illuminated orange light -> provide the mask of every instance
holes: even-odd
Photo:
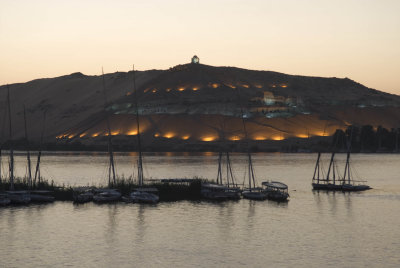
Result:
[[[131,135],[129,136],[133,135],[137,135],[137,130],[132,130],[128,132],[127,135]]]
[[[229,139],[232,141],[239,141],[240,139],[240,137],[238,136],[233,136]]]
[[[274,136],[270,139],[277,141],[283,140],[285,139],[281,136]]]
[[[192,89],[193,91],[197,91],[198,89],[198,87],[193,87]]]
[[[237,87],[231,84],[226,84],[226,86],[231,87],[229,88],[235,89]]]
[[[178,91],[182,91],[181,92],[185,90],[185,88],[183,87],[179,88],[178,87]]]
[[[92,134],[92,137],[96,137],[100,134],[99,133],[96,133]]]
[[[153,89],[152,92],[155,93],[157,92],[157,89]]]
[[[116,136],[114,135],[118,135],[121,133],[118,131],[113,131],[115,132],[111,132],[111,135]]]
[[[72,134],[67,137],[70,139],[71,139],[75,136]]]
[[[324,132],[316,132],[315,135],[318,136],[328,136],[328,133]]]
[[[262,88],[263,86],[258,84],[254,86],[257,88]]]
[[[277,86],[273,84],[273,85],[270,86],[274,88]]]
[[[176,135],[173,133],[167,133],[162,137],[167,138],[169,139],[174,137]]]
[[[243,84],[242,86],[245,88],[249,88],[249,85]]]
[[[159,133],[155,133],[154,136],[155,137],[159,137],[161,135]]]
[[[86,133],[83,133],[78,136],[81,138],[83,137],[86,136]]]
[[[262,136],[257,136],[253,138],[255,139],[253,140],[258,140],[259,141],[268,139],[266,137]]]
[[[217,138],[213,136],[209,136],[207,137],[203,137],[201,140],[206,142],[213,141]]]
[[[188,135],[184,136],[182,136],[182,139],[185,140],[189,139],[191,137]]]
[[[282,88],[286,88],[288,86],[286,84],[282,84],[280,85]]]
[[[219,86],[219,84],[218,83],[214,83],[210,85],[214,88],[218,88]]]
[[[296,137],[301,138],[307,138],[310,136],[306,134],[297,134]]]

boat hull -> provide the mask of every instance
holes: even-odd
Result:
[[[319,184],[313,183],[312,186],[314,190],[318,190],[335,191],[363,191],[367,190],[372,189],[370,186],[366,185],[359,185],[345,184],[341,185],[329,184]]]
[[[341,191],[342,189],[342,185],[332,184],[324,184],[312,183],[312,186],[314,190],[318,190],[335,191]]]
[[[29,204],[31,201],[30,196],[23,196],[15,195],[17,196],[12,195],[9,195],[9,197],[11,204],[22,205]]]
[[[342,186],[342,190],[345,191],[363,191],[371,189],[371,187],[367,185],[357,185],[345,184]]]
[[[78,194],[73,196],[73,201],[76,203],[85,203],[89,202],[93,200],[93,195],[94,197],[93,193],[81,193],[83,194]]]
[[[155,194],[146,192],[133,192],[128,196],[130,197],[125,197],[122,199],[126,202],[131,203],[138,203],[151,204],[155,204],[159,202],[159,196]]]
[[[242,192],[243,198],[247,199],[256,200],[266,200],[267,198],[267,194],[263,192],[256,192],[248,191],[244,191]]]
[[[7,198],[4,198],[0,199],[0,206],[6,206],[10,204],[11,202],[11,200]]]
[[[54,196],[49,196],[37,194],[30,194],[31,202],[44,202],[42,203],[54,202],[55,198]]]
[[[268,192],[266,193],[267,195],[267,199],[270,200],[281,202],[283,202],[288,201],[289,195],[290,194],[286,194],[274,192]]]
[[[97,203],[101,203],[116,202],[120,200],[121,198],[121,193],[115,190],[103,190],[105,191],[101,191],[93,196],[93,201]]]

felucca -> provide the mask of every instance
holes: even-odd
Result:
[[[144,203],[156,204],[159,200],[158,189],[151,187],[144,187],[143,165],[142,150],[141,145],[140,124],[138,106],[138,96],[137,92],[134,66],[133,68],[133,82],[135,103],[135,107],[137,130],[137,134],[138,156],[137,175],[139,187],[135,189],[130,193],[128,197],[124,197],[123,199],[125,202]]]
[[[121,196],[121,193],[115,189],[110,188],[116,185],[115,167],[114,162],[114,157],[112,145],[112,136],[110,124],[109,117],[110,116],[106,115],[106,120],[108,132],[108,152],[109,156],[108,179],[108,185],[109,189],[101,189],[95,190],[95,193],[92,199],[96,202],[101,203],[114,202],[120,200]],[[105,109],[107,105],[107,100],[105,88],[104,70],[102,73],[103,95],[104,94]],[[87,193],[81,193],[85,195],[85,196],[77,197],[75,198],[80,199],[85,200]]]

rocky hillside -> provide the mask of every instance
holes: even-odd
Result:
[[[141,121],[141,132],[147,144],[158,144],[175,142],[186,143],[202,143],[224,140],[238,142],[244,138],[243,124],[241,117],[245,118],[249,138],[256,141],[281,140],[289,138],[302,138],[331,135],[337,128],[344,128],[350,124],[371,124],[375,126],[381,125],[388,128],[399,127],[400,105],[400,97],[368,88],[349,79],[296,76],[267,71],[256,71],[230,67],[216,67],[200,64],[187,64],[176,66],[168,70],[151,70],[136,73],[137,96]],[[26,105],[29,135],[34,139],[38,139],[43,125],[43,117],[46,113],[45,136],[47,141],[67,142],[78,141],[89,144],[104,142],[103,138],[107,133],[106,117],[109,119],[113,134],[117,141],[126,139],[137,134],[135,115],[135,101],[133,91],[133,73],[118,73],[104,75],[106,94],[103,94],[102,76],[86,76],[80,73],[49,79],[40,79],[25,83],[10,85],[12,111],[13,133],[14,138],[23,138],[23,105]],[[6,86],[0,86],[1,116],[0,120],[3,140],[8,139],[8,128],[6,123]]]

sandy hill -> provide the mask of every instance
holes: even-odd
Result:
[[[388,128],[399,127],[400,97],[368,88],[349,79],[297,76],[267,71],[256,71],[230,67],[217,67],[200,64],[187,64],[176,66],[167,70],[151,70],[136,73],[137,92],[143,137],[147,144],[157,144],[165,142],[202,143],[225,139],[237,142],[244,138],[241,116],[245,117],[250,139],[257,140],[280,140],[293,137],[301,138],[330,135],[338,128],[344,128],[350,124],[371,124],[375,126],[381,125]],[[23,136],[22,108],[24,103],[27,109],[29,134],[35,139],[39,137],[42,126],[44,110],[46,113],[46,140],[62,142],[79,141],[90,144],[103,141],[107,131],[105,118],[109,117],[113,135],[117,142],[136,135],[135,102],[133,91],[133,73],[109,73],[105,77],[107,105],[105,105],[101,76],[86,76],[80,73],[49,79],[41,79],[22,84],[10,85],[13,125],[13,135],[18,138]],[[6,87],[0,86],[0,98],[3,116],[0,121],[4,123]],[[1,128],[7,133],[7,125]]]

